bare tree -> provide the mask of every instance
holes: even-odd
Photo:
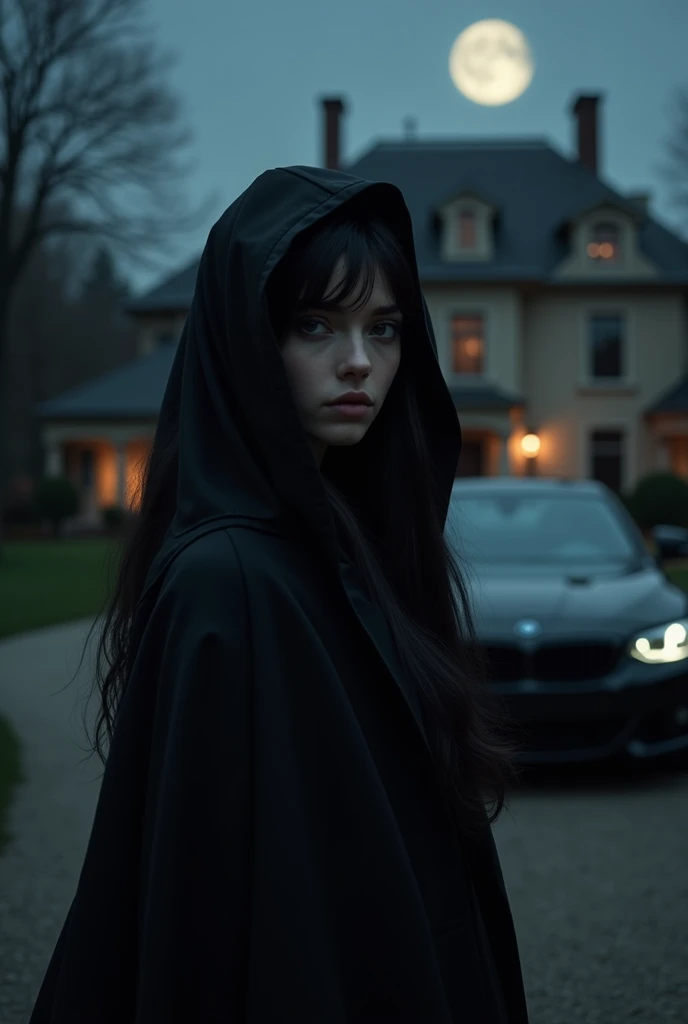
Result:
[[[0,412],[8,382],[7,343],[8,315],[16,284],[35,246],[55,235],[83,235],[108,241],[113,250],[150,267],[153,255],[181,234],[198,227],[210,206],[189,210],[182,187],[190,166],[181,159],[191,137],[181,124],[181,107],[164,80],[172,59],[159,52],[143,20],[145,0],[0,0]],[[3,437],[0,428],[0,501],[4,490]]]
[[[672,116],[673,122],[671,132],[665,143],[664,159],[659,169],[670,188],[670,198],[679,215],[684,229],[688,231],[688,85],[677,89],[674,96]]]

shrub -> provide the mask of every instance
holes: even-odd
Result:
[[[642,530],[648,530],[659,524],[688,527],[688,482],[680,477],[668,472],[658,472],[647,475],[639,481],[635,489],[623,499],[629,511]]]
[[[37,515],[42,519],[49,520],[52,525],[55,537],[61,536],[61,531],[64,520],[78,512],[79,506],[79,498],[77,489],[70,479],[62,477],[43,478],[37,485],[34,494],[34,505]]]

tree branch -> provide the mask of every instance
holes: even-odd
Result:
[[[170,58],[157,52],[141,21],[142,0],[0,0],[0,110],[4,111],[0,134],[0,212],[4,206],[8,215],[0,220],[0,267],[11,265],[12,283],[16,280],[36,243],[55,233],[102,234],[139,258],[199,224],[210,209],[211,200],[192,210],[180,190],[189,167],[181,158],[191,138],[181,124],[179,102],[164,84]],[[57,200],[73,207],[70,216],[43,220]],[[27,213],[18,232],[12,210],[18,202]]]

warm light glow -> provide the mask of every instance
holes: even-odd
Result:
[[[534,66],[532,55],[526,37],[515,25],[500,19],[487,19],[472,24],[457,37],[450,52],[449,71],[456,88],[469,99],[479,104],[497,106],[511,102],[524,93],[533,78]]]
[[[587,246],[587,253],[591,258],[595,258],[599,256],[600,252],[599,253],[600,247],[597,243],[589,243]]]
[[[471,337],[463,340],[463,349],[465,354],[471,358],[478,358],[482,351],[482,344],[479,338]]]
[[[603,259],[608,259],[612,257],[614,253],[614,249],[613,245],[609,242],[605,242],[600,244],[598,248],[599,254]]]
[[[528,458],[533,458],[539,453],[541,446],[541,441],[538,435],[533,433],[527,433],[521,440],[521,448],[524,455]]]

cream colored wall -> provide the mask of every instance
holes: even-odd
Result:
[[[522,311],[520,294],[516,288],[474,288],[451,286],[425,286],[424,291],[437,341],[440,364],[448,384],[477,385],[488,383],[499,386],[511,392],[520,393],[522,386],[521,360],[522,330]],[[485,318],[485,373],[479,376],[457,375],[452,372],[450,333],[450,321],[454,314],[479,314]]]
[[[643,418],[644,410],[682,376],[685,364],[685,318],[680,297],[671,295],[637,295],[609,292],[601,299],[591,294],[575,296],[562,294],[536,297],[526,300],[524,306],[524,391],[532,424],[541,433],[542,449],[538,461],[540,474],[586,476],[589,470],[588,437],[592,429],[621,428],[627,431],[624,487],[630,486],[638,476],[652,469],[653,450]],[[592,313],[618,310],[626,315],[629,352],[628,376],[624,382],[602,385],[590,381],[586,373],[587,316]]]
[[[139,333],[138,351],[140,356],[146,355],[157,347],[159,334],[168,332],[173,333],[178,340],[181,334],[186,318],[186,313],[181,313],[164,316],[145,316],[141,315],[138,317]]]

